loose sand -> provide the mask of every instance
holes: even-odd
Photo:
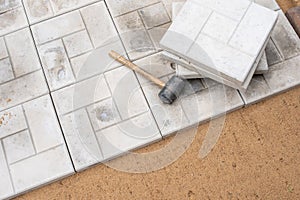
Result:
[[[98,165],[92,168],[22,196],[17,199],[148,199],[300,199],[300,87],[257,104],[240,110],[226,116],[226,122],[221,137],[213,150],[203,161],[198,158],[199,150],[207,130],[208,124],[201,125],[198,129],[198,133],[193,143],[181,157],[174,164],[155,172],[144,174],[132,174],[120,172],[103,165]],[[160,148],[169,143],[172,138],[145,148],[139,151],[145,152]],[[290,7],[300,3],[295,0],[278,0],[285,11]]]

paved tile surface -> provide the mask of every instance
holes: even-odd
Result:
[[[57,109],[61,123],[71,154],[76,170],[82,170],[92,165],[122,154],[137,147],[148,144],[161,139],[161,135],[154,120],[136,77],[133,72],[124,67],[119,67],[112,70],[105,72],[98,76],[83,81],[55,92],[53,94],[54,103]]]
[[[121,43],[109,14],[103,1],[59,16],[32,26],[32,30],[37,46],[42,63],[43,68],[51,91],[54,91],[75,83],[79,80],[88,77],[80,71],[81,65],[85,63],[92,50],[97,49],[97,51],[106,50],[110,48],[114,48],[123,52]],[[101,68],[93,72],[91,70],[87,76],[92,76],[101,73]],[[111,62],[113,60],[105,58],[107,62]]]
[[[39,22],[43,20],[48,19],[67,12],[75,9],[92,3],[98,1],[96,0],[79,0],[81,1],[75,0],[42,0],[38,1],[32,0],[24,0],[24,5],[30,24],[33,24]]]
[[[138,1],[121,1],[123,2],[112,0],[114,1],[108,1],[108,5],[111,11],[119,14],[118,16],[114,17],[114,19],[116,26],[124,44],[126,50],[131,60],[135,60],[146,56],[154,53],[159,49],[157,44],[158,44],[160,38],[159,35],[163,35],[164,30],[166,29],[166,25],[171,21],[169,16],[163,3],[156,0],[148,0],[144,2],[142,7]],[[126,9],[126,11],[120,12],[120,10]]]
[[[246,89],[258,63],[262,54],[262,50],[266,44],[277,17],[276,13],[257,4],[246,1],[210,1],[202,0],[200,1],[188,1],[184,6],[161,41],[161,45],[169,51],[190,61],[199,66],[204,66],[195,69],[201,73],[204,69],[233,83],[232,87]],[[256,16],[260,16],[265,20],[258,20]]]
[[[63,136],[56,116],[52,102],[49,95],[46,95],[38,98],[8,109],[0,111],[0,183],[1,187],[0,192],[0,198],[6,198],[20,193],[70,174],[74,172],[73,166],[64,142]]]
[[[0,2],[0,36],[1,36],[26,27],[28,26],[28,24],[24,8],[21,0],[14,0],[6,1],[8,0],[4,0]]]
[[[220,114],[230,112],[268,97],[298,85],[300,81],[299,67],[300,55],[300,42],[282,12],[278,11],[279,19],[266,49],[267,62],[270,66],[270,72],[254,77],[247,92],[243,93],[231,88],[225,87],[209,79],[195,79],[190,81],[180,99],[172,106],[162,104],[157,95],[159,91],[158,87],[114,61],[108,56],[108,52],[113,49],[135,61],[140,66],[167,82],[174,74],[173,65],[160,54],[159,42],[171,22],[173,0],[119,1],[70,0],[66,1],[54,0],[12,0],[7,4],[2,0],[0,10],[0,199],[11,197],[74,173],[74,168],[79,171],[101,162],[112,159],[134,149],[147,145],[198,123],[203,123]],[[278,5],[272,0],[256,0],[261,4],[274,10],[278,10]],[[232,12],[230,18],[239,16],[240,12]],[[206,31],[210,30],[213,26],[207,26]],[[195,95],[194,89],[200,90]],[[229,36],[222,35],[223,40]],[[214,16],[218,21],[218,16]]]

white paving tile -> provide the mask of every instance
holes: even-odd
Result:
[[[21,132],[5,138],[3,139],[3,143],[7,158],[8,163],[10,164],[20,160],[22,160],[26,158],[35,154],[33,143],[32,143],[29,131],[26,130],[26,131]]]
[[[207,22],[205,26],[203,28],[202,33],[221,41],[225,43],[230,39],[234,32],[238,24],[238,22],[215,12],[211,14],[210,18]]]
[[[104,3],[98,3],[91,6],[86,7],[82,9],[81,8],[81,13],[86,26],[86,28],[90,36],[95,48],[97,48],[104,45],[118,40],[117,32],[112,22],[112,20],[108,12]]]
[[[154,52],[154,47],[145,27],[144,26],[142,20],[139,15],[137,11],[132,12],[115,18],[114,20],[116,24],[116,26],[120,34],[120,36],[123,42],[130,59],[134,60],[148,55]]]
[[[69,112],[73,111],[85,106],[92,104],[93,102],[97,102],[106,98],[110,97],[110,92],[103,75],[92,78],[62,89],[52,93],[53,98],[56,109],[59,115],[65,114]]]
[[[108,151],[103,149],[101,143],[107,148],[102,142],[105,142],[94,135],[100,132],[111,129],[113,127],[118,127],[127,122],[137,120],[142,116],[151,114],[142,90],[134,72],[123,66],[112,68],[108,70],[102,70],[101,74],[59,90],[52,93],[54,103],[58,113],[66,140],[69,146],[72,158],[74,162],[76,170],[82,170],[92,165],[111,158],[113,158],[107,155],[116,156],[124,153],[123,149],[130,150],[155,141],[162,138],[159,131],[155,131],[153,137],[146,138],[140,140],[136,139],[124,138],[123,142],[122,151],[118,151],[102,155],[103,151]],[[160,59],[153,56],[153,62]],[[116,133],[112,133],[112,138],[117,137]],[[151,125],[149,131],[154,129],[155,126]],[[106,53],[101,50],[98,52]]]
[[[202,0],[200,1],[194,0],[194,2],[204,7],[212,9],[221,14],[222,14],[227,17],[237,21],[241,20],[246,12],[250,5],[250,2],[247,0],[233,0],[228,3],[227,1],[221,0],[216,0],[212,1],[208,0]]]
[[[142,68],[146,71],[152,74],[158,78],[160,78],[164,77],[168,75],[174,74],[174,70],[172,68],[171,62],[163,57],[162,54],[163,53],[157,53],[155,54],[142,59],[140,59],[134,62],[137,65]],[[139,78],[139,83],[142,85],[146,83],[147,83],[151,82],[139,74],[137,74],[138,80]]]
[[[200,30],[203,28],[206,22],[212,13],[211,9],[204,8],[195,3],[188,2],[184,5],[187,10],[179,13],[176,18],[176,22],[174,21],[162,39],[160,44],[165,48],[171,47],[176,51],[181,52],[179,53],[185,54],[189,49],[198,35]],[[197,24],[192,22],[197,18]]]
[[[69,57],[74,57],[87,52],[91,50],[93,48],[87,32],[87,31],[84,30],[65,37],[63,40],[64,43]]]
[[[217,84],[213,86],[199,92],[194,95],[182,99],[182,105],[185,112],[192,124],[202,123],[207,121],[220,115],[228,113],[243,107],[244,103],[237,90],[228,87],[220,84]],[[193,104],[195,106],[189,106]]]
[[[121,64],[110,57],[108,54],[109,51],[114,50],[127,58],[126,53],[120,41],[116,41],[105,46],[97,48],[92,52],[87,53],[80,56],[74,57],[76,58],[71,59],[71,64],[77,81],[79,81],[93,76],[115,68],[121,66]]]
[[[61,130],[51,100],[50,95],[46,95],[26,102],[20,105],[1,112],[0,141],[0,174],[1,178],[0,185],[0,198],[10,197],[58,179],[74,172],[70,157],[66,148]],[[1,191],[3,187],[6,191]]]
[[[25,9],[29,20],[30,24],[33,24],[39,22],[43,20],[48,19],[67,12],[92,3],[98,1],[96,0],[79,0],[81,1],[75,0],[42,0],[38,1],[34,0],[23,0]]]
[[[268,39],[270,33],[274,26],[277,17],[276,13],[256,4],[252,3],[242,20],[229,41],[229,45],[249,54],[255,56],[259,54],[264,44]]]
[[[260,101],[263,99],[264,99],[272,94],[272,92],[266,81],[262,75],[258,75],[260,76],[254,76],[246,92],[241,92],[241,94],[246,104],[248,105],[259,102]]]
[[[3,37],[0,37],[0,59],[2,59],[8,57],[8,55],[4,39]]]
[[[100,162],[109,158],[102,155],[102,147],[99,143],[95,135],[97,131],[105,130],[123,123],[146,113],[150,112],[145,98],[135,75],[132,71],[123,66],[105,70],[99,71],[101,74],[56,91],[52,93],[54,103],[58,113],[66,140],[71,152],[71,156],[75,165],[76,170],[82,170],[92,165]],[[141,143],[146,144],[157,140],[160,136],[159,131],[153,138],[149,138],[133,145],[134,141],[129,140],[123,143],[125,147],[130,151],[133,147],[137,148]],[[103,53],[103,50],[98,51]],[[122,151],[117,154],[120,155]]]
[[[300,69],[299,71],[300,56],[297,56],[297,57],[287,60],[278,64],[272,66],[270,69],[269,73],[264,74],[264,76],[273,93],[276,93],[283,92],[290,88],[294,87],[300,84]]]
[[[0,110],[3,110],[8,108],[30,100],[48,93],[48,88],[42,71],[40,70],[33,73],[21,77],[0,85]]]
[[[59,89],[74,82],[75,80],[71,66],[65,49],[62,40],[56,40],[51,42],[50,42],[40,46],[38,48],[39,53],[44,71],[51,91]]]
[[[80,11],[75,11],[52,19],[51,19],[32,26],[31,28],[36,42],[38,43],[36,44],[42,44],[59,38],[62,36],[73,33],[77,31],[83,30],[85,26],[80,15]]]
[[[11,174],[16,192],[20,193],[25,191],[42,185],[63,177],[69,175],[73,173],[73,169],[66,147],[62,145],[41,153],[29,158],[11,165],[10,168]]]
[[[158,4],[153,5],[142,9],[138,11],[146,27],[146,28],[150,28],[164,24],[170,21],[169,17],[167,13],[163,4],[162,3],[158,3]]]
[[[203,74],[207,72],[212,72],[208,76],[213,79],[217,76],[221,77],[233,83],[230,86],[241,89],[246,89],[253,74],[260,58],[263,53],[262,50],[265,46],[277,18],[276,12],[270,10],[246,0],[224,1],[210,1],[206,0],[196,1],[191,0],[185,4],[161,41],[162,47],[169,51],[194,63],[198,71]],[[258,16],[264,16],[262,20],[257,19]],[[191,26],[188,24],[197,24],[197,27]],[[200,8],[204,12],[198,12]],[[224,24],[222,25],[216,25],[217,23]],[[222,33],[222,35],[217,34]]]
[[[108,98],[110,99],[107,99],[98,103],[92,105],[87,108],[91,121],[93,127],[95,131],[97,131],[113,125],[121,121],[121,119],[115,104],[112,98]]]
[[[53,16],[53,11],[49,0],[42,0],[38,1],[34,0],[23,0],[24,4],[24,7],[26,11],[26,13],[31,24],[39,21],[44,20]]]
[[[109,48],[115,48],[121,52],[124,52],[121,42],[109,13],[106,8],[105,3],[102,1],[79,9],[36,24],[32,26],[33,35],[37,43],[37,46],[48,83],[51,91],[54,91],[101,73],[105,69],[113,66],[104,66],[111,64],[112,59],[108,58]],[[95,54],[99,56],[96,60]],[[86,66],[86,61],[88,62]]]
[[[176,132],[176,131],[180,130],[189,126],[189,122],[181,105],[179,100],[174,103],[170,105],[163,104],[160,100],[158,96],[159,91],[160,93],[160,88],[155,85],[151,84],[146,84],[143,86],[143,90],[148,101],[152,112],[161,132],[161,134],[165,137]]]
[[[133,0],[122,1],[116,0],[109,0],[111,1],[107,1],[107,5],[113,16],[117,16],[120,15],[133,11],[147,6],[153,4],[157,2],[159,2],[159,0],[143,0],[145,1]]]
[[[0,13],[0,36],[7,34],[25,27],[28,26],[27,20],[23,6],[19,3],[22,1],[18,1],[18,6],[14,6],[14,4],[12,3],[8,5],[12,5],[12,7],[3,12],[1,10]],[[2,6],[8,2],[6,1],[1,1],[0,4]],[[17,1],[13,1],[11,2],[15,2]]]
[[[29,28],[25,28],[14,32],[0,37],[0,85],[8,81],[15,82],[17,78],[23,76],[41,69],[41,65],[39,60]]]
[[[103,153],[105,159],[111,159],[115,157],[128,152],[128,151],[136,149],[156,141],[161,140],[160,133],[152,116],[150,112],[142,115],[123,122],[117,125],[103,130],[96,133],[97,137]]]
[[[19,106],[3,111],[0,114],[0,139],[1,139],[8,136],[20,131],[27,129],[27,126],[24,114],[21,106]]]
[[[13,69],[12,68],[11,63],[9,58],[4,59],[0,60],[0,84],[11,80],[14,79]]]
[[[161,40],[168,29],[170,27],[171,23],[168,23],[157,27],[155,27],[149,30],[148,31],[149,34],[151,39],[153,42],[156,49],[156,51],[158,51],[162,50],[159,44],[160,40]]]
[[[223,41],[228,41],[232,34],[237,22],[234,21],[230,19],[228,19],[221,15],[214,13],[213,12],[212,16],[212,20],[208,22],[205,26],[203,30],[204,33],[213,37],[216,39]],[[183,67],[183,66],[176,64],[176,74],[187,79],[202,78],[203,76],[197,72],[192,71]],[[265,53],[264,53],[259,63],[255,72],[255,74],[260,74],[264,73],[268,70],[268,66],[267,59]],[[172,5],[172,18],[174,21],[176,17],[182,8],[184,4],[184,2],[174,2]],[[163,54],[166,58],[170,57],[174,57],[175,56],[167,52],[163,52]],[[229,26],[227,25],[224,28],[224,24],[228,24],[228,22]],[[223,34],[222,30],[227,30]],[[218,25],[217,24],[219,21],[222,23]],[[225,21],[221,22],[223,18]],[[230,25],[231,24],[235,26],[230,26]]]
[[[81,109],[61,117],[61,122],[63,130],[71,155],[72,160],[74,164],[76,170],[82,170],[94,164],[101,162],[103,159],[103,157],[99,146],[93,129],[86,110],[85,109]]]
[[[26,28],[21,30],[5,36],[7,47],[12,63],[13,68],[15,76],[18,77],[37,70],[41,68],[41,67],[37,53],[35,47],[30,31],[28,28]]]
[[[112,93],[112,96],[120,113],[122,119],[124,120],[143,113],[149,110],[146,100],[145,100],[139,84],[133,72],[125,67],[121,67],[114,70],[105,73],[105,77]]]
[[[59,125],[56,116],[52,102],[48,95],[43,97],[33,100],[24,104],[23,107],[27,118],[27,122],[31,132],[33,142],[34,142],[37,153],[44,151],[52,147],[57,146],[64,143]],[[41,121],[46,122],[41,124]]]

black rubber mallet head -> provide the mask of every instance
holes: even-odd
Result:
[[[166,104],[171,104],[179,97],[185,86],[186,81],[180,77],[176,76],[174,76],[166,83],[157,78],[140,68],[136,65],[125,58],[116,52],[112,50],[109,54],[112,58],[129,68],[136,72],[140,74],[157,85],[162,89],[158,95],[161,101]]]

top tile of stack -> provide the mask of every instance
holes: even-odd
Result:
[[[277,19],[277,13],[247,0],[189,0],[184,6],[174,22],[163,38],[160,43],[163,48],[199,66],[199,71],[204,70],[208,71],[229,80],[238,86],[236,88],[247,88],[250,78],[254,72],[253,68],[255,68],[264,48]]]

